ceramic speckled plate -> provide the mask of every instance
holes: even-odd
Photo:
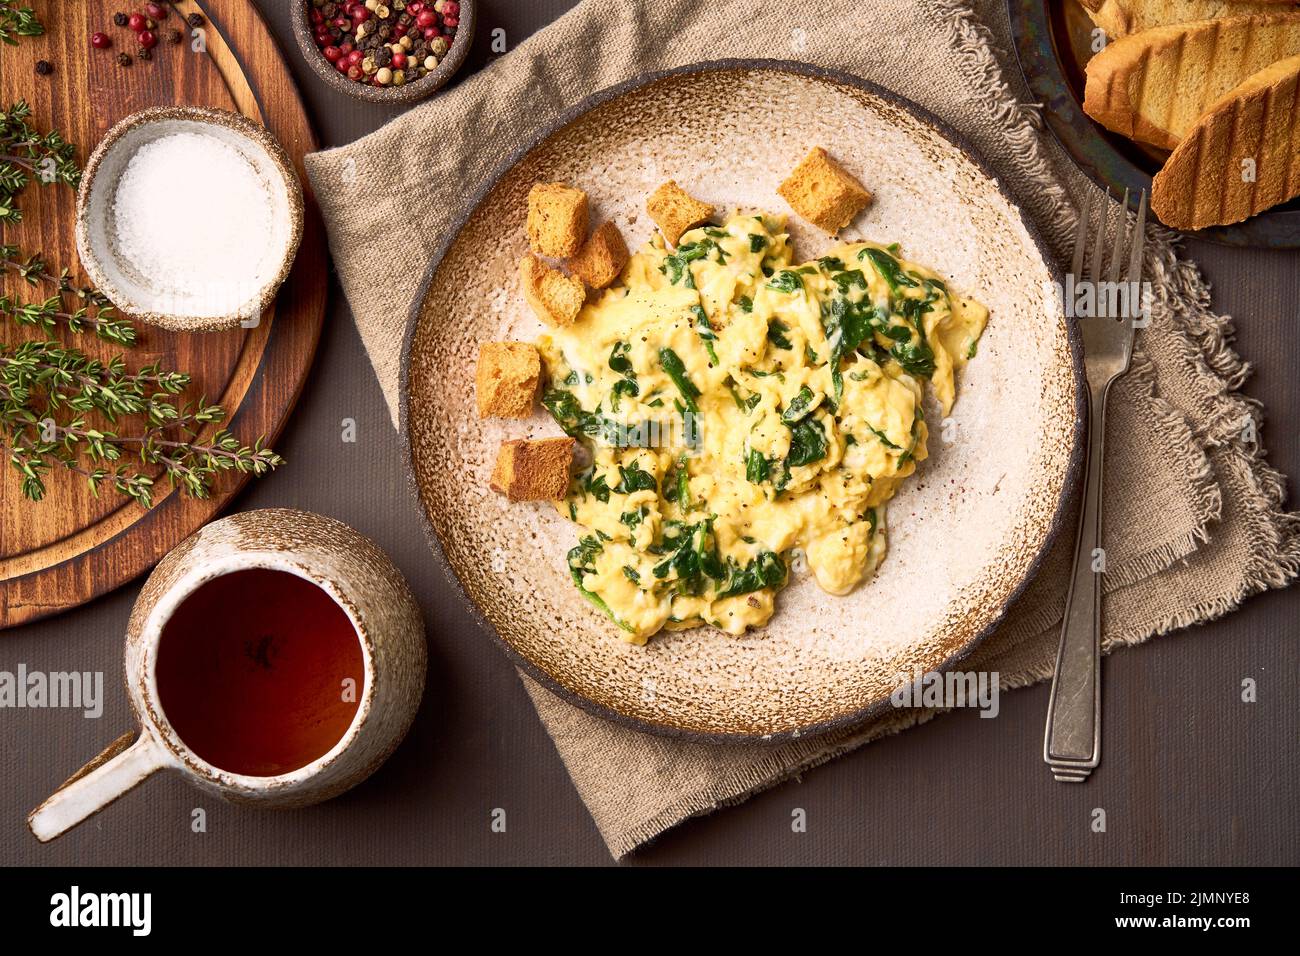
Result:
[[[862,720],[884,707],[901,674],[953,666],[989,632],[1032,575],[1057,526],[1079,465],[1083,407],[1078,347],[1062,316],[1041,290],[1055,275],[1038,237],[986,168],[934,117],[864,81],[798,64],[770,61],[725,61],[655,75],[600,93],[559,119],[543,137],[522,151],[482,191],[429,270],[424,293],[414,307],[404,349],[401,417],[412,473],[436,552],[458,579],[474,610],[527,672],[580,706],[653,732],[707,738],[785,738]],[[497,448],[505,438],[559,434],[542,410],[528,422],[476,419],[473,370],[481,341],[533,338],[543,331],[520,295],[516,266],[526,250],[526,193],[537,180],[564,180],[589,192],[593,223],[612,217],[635,248],[652,234],[644,199],[667,178],[714,205],[788,211],[775,188],[813,144],[824,146],[875,192],[877,200],[842,236],[901,242],[906,257],[935,268],[991,308],[991,322],[960,384],[951,444],[932,428],[931,455],[889,505],[890,551],[877,576],[845,598],[824,594],[805,571],[781,593],[769,626],[738,639],[707,628],[656,635],[645,648],[622,643],[614,626],[581,598],[569,577],[564,555],[577,541],[576,527],[547,503],[510,504],[487,487]],[[829,240],[792,215],[790,230],[801,260],[821,255]],[[931,401],[928,420],[941,420]]]

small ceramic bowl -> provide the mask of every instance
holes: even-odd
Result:
[[[293,29],[303,56],[311,67],[330,88],[342,93],[371,102],[398,105],[409,105],[426,98],[443,86],[459,69],[465,60],[473,40],[477,3],[473,0],[460,0],[459,24],[452,44],[438,67],[419,80],[399,86],[378,87],[350,80],[339,72],[325,57],[315,43],[309,16],[310,0],[290,0]]]
[[[287,154],[265,128],[242,115],[222,110],[187,106],[151,108],[129,115],[114,126],[94,150],[86,166],[78,191],[76,234],[78,253],[87,274],[118,310],[136,319],[175,331],[216,331],[254,323],[270,304],[289,273],[303,234],[304,205],[301,184]],[[118,185],[133,155],[145,145],[173,133],[196,133],[237,150],[253,167],[266,186],[270,205],[271,234],[268,253],[256,275],[240,277],[237,289],[179,294],[161,291],[122,254],[117,239],[115,203]],[[158,202],[189,202],[194,204],[193,229],[203,228],[202,203],[222,201],[220,196],[204,196],[199,182],[187,182],[179,195],[175,178],[159,186]]]

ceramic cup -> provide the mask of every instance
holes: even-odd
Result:
[[[161,769],[179,772],[200,788],[236,803],[273,807],[305,806],[338,795],[368,777],[392,752],[408,730],[423,693],[427,653],[421,612],[399,571],[376,545],[347,525],[319,515],[288,509],[270,509],[233,515],[203,528],[168,554],[149,577],[130,615],[125,644],[125,676],[131,703],[142,727],[121,737],[64,784],[28,817],[29,826],[42,843],[61,835]],[[365,681],[354,718],[340,740],[323,756],[293,771],[276,776],[250,776],[227,772],[198,757],[177,734],[159,703],[156,675],[159,642],[167,621],[186,598],[204,584],[230,572],[257,568],[285,571],[305,578],[324,590],[345,611],[361,642]]]

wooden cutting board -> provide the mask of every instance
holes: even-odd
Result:
[[[264,434],[272,443],[286,422],[310,368],[325,314],[328,268],[322,227],[301,160],[317,145],[285,59],[251,0],[175,3],[177,11],[203,15],[201,42],[175,15],[159,26],[186,29],[186,41],[174,45],[161,38],[151,60],[120,67],[116,54],[138,49],[131,31],[113,25],[113,13],[144,6],[107,0],[28,0],[46,25],[46,36],[24,39],[0,55],[0,100],[7,106],[21,97],[33,107],[33,123],[43,132],[55,128],[76,145],[81,165],[104,133],[123,116],[148,107],[180,103],[235,110],[266,125],[293,159],[307,196],[305,230],[294,268],[276,302],[256,328],[204,334],[169,333],[138,323],[139,342],[129,351],[86,335],[59,337],[100,358],[122,353],[130,370],[157,360],[193,376],[186,398],[206,397],[226,408],[228,428],[245,444]],[[65,471],[50,474],[45,500],[36,504],[23,498],[16,472],[5,459],[0,477],[0,629],[72,608],[137,577],[227,505],[248,477],[229,473],[218,476],[211,499],[196,501],[175,491],[165,479],[157,482],[154,506],[149,511],[105,488],[96,500],[80,478]],[[75,191],[68,186],[32,184],[20,196],[24,222],[0,230],[0,240],[43,255],[55,268],[70,267],[83,283],[74,243]],[[159,202],[190,204],[197,220],[207,203],[220,202],[182,171],[157,185]],[[52,288],[29,287],[7,270],[0,278],[0,293],[33,302],[53,294]],[[0,338],[11,343],[32,334],[0,319]],[[112,50],[93,50],[89,37],[98,30],[111,35]],[[292,480],[293,461],[261,480]],[[42,58],[55,65],[51,76],[37,76],[34,64]]]

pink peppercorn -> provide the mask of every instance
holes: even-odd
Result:
[[[91,43],[94,48],[99,49],[106,49],[112,46],[112,40],[108,35],[102,32],[94,32],[91,37]]]

